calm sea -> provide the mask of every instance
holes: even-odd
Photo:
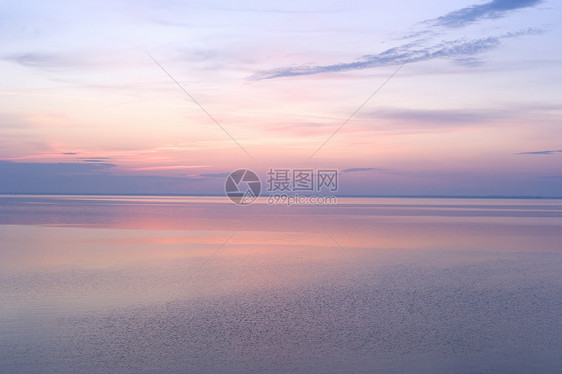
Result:
[[[561,373],[562,363],[562,200],[341,198],[332,206],[271,206],[262,201],[245,207],[237,206],[219,197],[29,196],[0,196],[0,373]]]

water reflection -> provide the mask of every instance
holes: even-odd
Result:
[[[545,373],[559,365],[561,292],[562,200],[365,199],[339,199],[337,206],[268,206],[264,201],[242,208],[217,197],[0,196],[0,372],[246,372],[250,371],[295,372],[371,372],[375,366],[387,372],[487,372],[542,368]],[[244,228],[232,235],[244,220]]]

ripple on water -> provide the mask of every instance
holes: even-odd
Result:
[[[22,338],[3,353],[20,372],[41,372],[204,373],[290,372],[322,373],[327,372],[428,372],[555,372],[562,364],[559,353],[562,342],[560,280],[545,277],[535,271],[531,277],[525,271],[528,258],[521,257],[516,261],[497,263],[450,266],[442,268],[428,265],[399,265],[371,275],[363,272],[314,281],[295,287],[291,286],[227,295],[173,301],[167,305],[132,307],[95,312],[57,319],[51,333],[32,341]],[[35,362],[25,361],[24,357],[34,357]],[[552,265],[559,266],[558,255]]]

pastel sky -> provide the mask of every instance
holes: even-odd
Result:
[[[331,168],[340,170],[340,193],[366,195],[508,195],[562,196],[562,7],[559,1],[549,0],[328,1],[174,1],[170,0],[0,1],[0,193],[223,193],[225,173],[248,167],[264,177],[268,168]]]

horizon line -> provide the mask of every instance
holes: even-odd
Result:
[[[357,195],[344,194],[340,195],[332,195],[332,197],[341,198],[416,198],[469,199],[532,199],[541,200],[558,199],[562,199],[562,196],[519,195],[426,195],[388,195],[383,194],[379,195],[375,194],[372,195],[366,194]],[[193,194],[157,193],[49,193],[45,192],[31,193],[7,193],[1,192],[0,197],[31,196],[135,196],[139,197],[143,196],[166,197],[226,197],[226,194]],[[259,197],[272,196],[273,195],[263,195]]]

